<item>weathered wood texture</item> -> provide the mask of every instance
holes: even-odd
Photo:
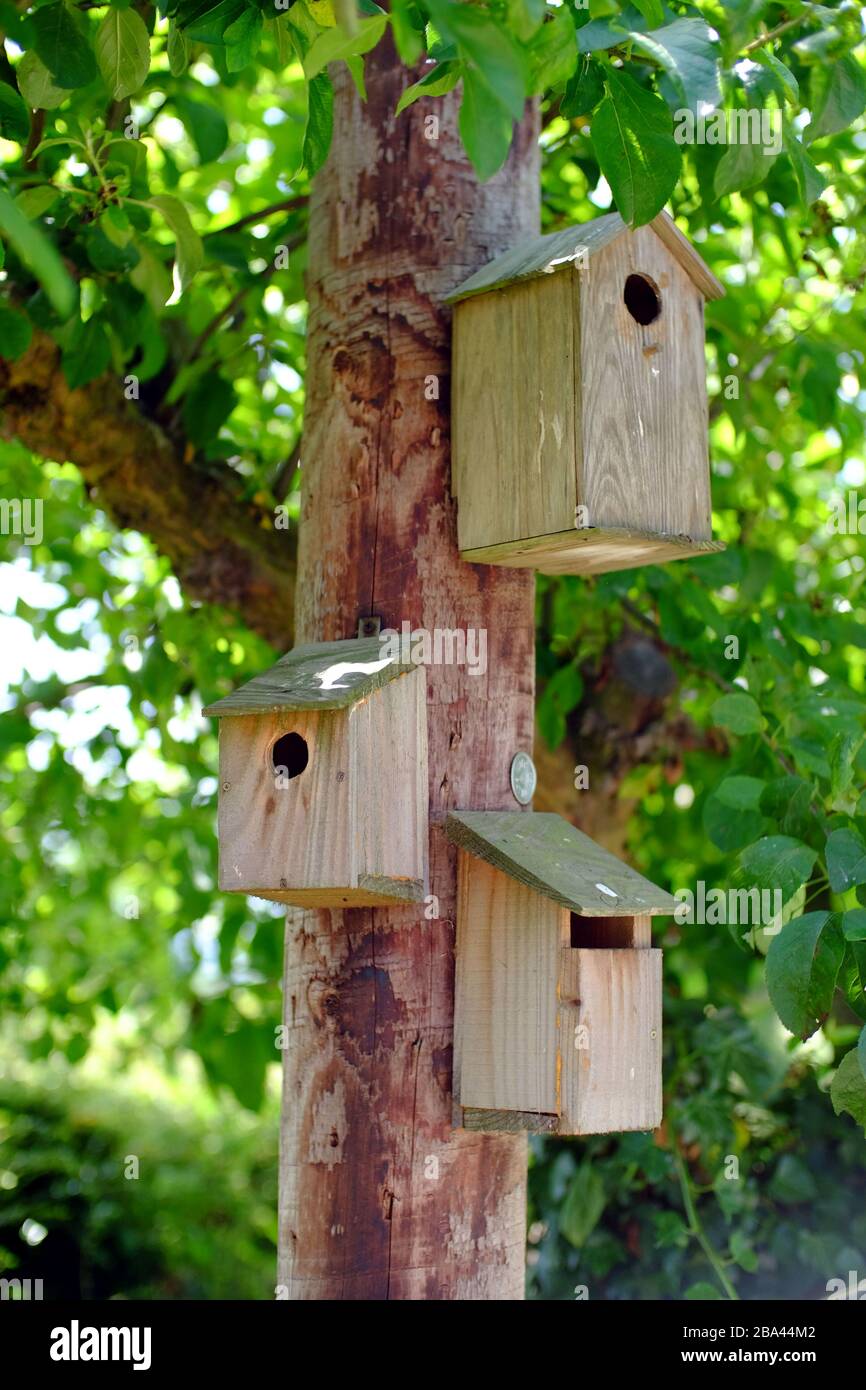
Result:
[[[295,710],[223,718],[220,730],[220,793],[219,800],[220,888],[291,904],[332,907],[389,904],[396,900],[418,902],[424,897],[427,853],[427,745],[426,680],[423,670],[415,669],[370,693],[348,710]],[[279,738],[296,733],[307,747],[307,765],[297,776],[277,778]]]
[[[461,848],[459,870],[455,1063],[455,1101],[463,1126],[474,1131],[555,1133],[566,1136],[655,1128],[661,1121],[661,951],[649,949],[651,916],[582,918]]]
[[[662,1008],[661,1002],[662,952],[656,949],[567,949],[562,950],[561,1090],[562,1108],[559,1133],[576,1135],[655,1129],[662,1120],[662,1075],[661,1064]]]
[[[491,289],[504,287],[542,276],[559,273],[564,269],[585,262],[626,232],[627,228],[621,216],[616,211],[562,230],[522,241],[473,274],[447,297],[447,302],[454,304],[485,293]],[[649,225],[708,300],[724,297],[724,287],[711,272],[697,251],[679,230],[671,217],[663,210]]]
[[[699,542],[711,540],[711,515],[703,294],[652,229],[643,227],[610,243],[596,256],[580,282],[581,347],[579,381],[583,441],[578,463],[578,502],[586,507],[590,526],[651,529],[667,537],[683,536]],[[649,277],[657,288],[662,310],[656,320],[644,326],[633,319],[623,299],[627,277],[636,273]]]
[[[575,913],[589,917],[620,916],[631,917],[637,914],[673,914],[677,903],[674,898],[556,814],[535,812],[459,811],[448,816],[446,832],[454,843],[521,883]]]
[[[383,645],[377,637],[341,642],[308,644],[294,648],[267,670],[204,709],[203,714],[221,717],[269,713],[287,709],[344,709],[408,671],[416,669],[412,664],[383,654]]]
[[[434,666],[427,669],[432,893],[438,897],[438,918],[414,910],[291,913],[287,923],[285,1014],[288,1027],[282,1128],[279,1279],[292,1299],[521,1299],[524,1283],[526,1138],[451,1132],[451,1098],[456,852],[437,828],[453,806],[513,807],[508,780],[511,755],[531,747],[534,685],[532,574],[470,568],[459,561],[449,481],[449,316],[440,299],[472,270],[538,227],[536,118],[525,121],[504,172],[480,186],[462,154],[456,130],[459,94],[417,103],[395,121],[393,112],[406,78],[386,47],[367,59],[368,102],[362,106],[345,71],[339,73],[333,153],[316,182],[311,213],[310,309],[298,605],[299,641],[328,640],[355,634],[359,615],[378,613],[385,627],[485,628],[488,642],[487,674],[472,677],[463,666]],[[440,118],[437,140],[424,122],[432,113]],[[384,746],[380,772],[389,777],[388,746]]]
[[[569,917],[557,904],[461,850],[459,868],[456,1021],[459,1038],[455,1051],[455,1089],[463,1106],[554,1114],[559,1112],[557,1065],[557,982],[563,931]]]
[[[515,258],[506,259],[504,284],[496,288],[496,265],[487,268],[492,287],[457,304],[454,315],[454,479],[461,553],[468,561],[513,567],[529,566],[546,573],[598,573],[698,555],[721,547],[712,543],[704,343],[704,294],[718,285],[669,219],[628,233],[617,216],[531,243],[515,280]],[[624,300],[629,276],[656,292],[661,311],[650,323],[638,322]],[[571,264],[569,247],[585,232],[588,260]],[[555,269],[542,274],[546,258],[555,252]]]

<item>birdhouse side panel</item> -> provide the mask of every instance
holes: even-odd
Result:
[[[222,719],[220,730],[219,888],[287,902],[311,900],[296,896],[351,886],[348,720],[344,712],[285,711],[278,714],[241,716]]]
[[[357,885],[375,890],[377,884],[409,900],[422,900],[425,891],[428,835],[428,791],[426,673],[421,667],[396,679],[353,708],[349,715],[349,735],[351,748],[353,833],[350,852]]]
[[[558,906],[462,850],[459,855],[455,1029],[455,1090],[462,1108],[555,1115],[559,1108],[557,1062],[557,975],[559,955],[567,915]]]
[[[452,490],[457,498],[459,548],[466,550],[548,534],[574,525],[575,493],[575,349],[576,309],[573,271],[565,270],[478,296],[455,306],[454,348]]]
[[[708,427],[703,294],[650,227],[620,237],[595,254],[580,281],[580,351],[577,386],[582,427],[582,451],[578,461],[577,500],[585,509],[585,524],[592,527],[629,529],[708,541],[711,536],[711,506],[707,443]]]
[[[580,1135],[655,1129],[662,1119],[661,1062],[662,1014],[661,996],[662,952],[657,949],[567,949],[562,952],[561,998],[562,1002],[562,1112],[559,1134]]]

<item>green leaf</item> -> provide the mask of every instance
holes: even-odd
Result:
[[[391,0],[390,13],[392,30],[397,50],[403,65],[412,68],[424,52],[424,20],[417,6],[410,0]]]
[[[384,12],[378,11],[373,15],[362,17],[359,21],[357,32],[353,35],[338,27],[329,28],[315,38],[303,60],[304,71],[309,80],[324,71],[330,62],[364,54],[374,47],[381,39],[389,19]]]
[[[331,80],[326,72],[320,72],[308,83],[308,112],[303,141],[302,163],[311,178],[325,162],[330,147],[333,130],[333,114],[334,94]]]
[[[729,144],[717,165],[714,182],[714,193],[718,198],[763,182],[780,152],[759,143],[748,141]]]
[[[95,44],[96,59],[101,73],[111,95],[116,101],[129,96],[140,88],[148,74],[150,63],[150,40],[145,24],[135,9],[111,8],[102,20],[96,33]]]
[[[837,915],[829,912],[813,912],[790,920],[771,942],[766,961],[766,983],[771,1002],[785,1027],[796,1036],[805,1040],[821,1026],[831,1007],[837,979],[844,955],[844,943]]]
[[[721,96],[719,73],[718,49],[707,23],[703,19],[686,17],[654,30],[651,34],[633,31],[629,35],[634,51],[644,54],[658,63],[666,73],[678,97],[685,107],[697,113],[706,113],[720,104]]]
[[[804,134],[804,143],[809,144],[818,139],[846,129],[866,108],[866,76],[854,55],[850,54],[832,63],[816,65],[813,71],[811,87],[811,105],[812,119]]]
[[[845,911],[842,915],[841,922],[843,934],[846,940],[854,942],[866,941],[866,908],[856,908]]]
[[[30,117],[26,106],[18,92],[6,83],[0,81],[0,137],[26,145],[30,132]]]
[[[226,66],[230,73],[242,71],[254,58],[260,46],[263,32],[263,20],[261,12],[255,8],[247,8],[225,29],[223,37],[226,47]]]
[[[594,113],[591,126],[592,141],[601,169],[611,187],[620,215],[632,227],[646,224],[662,210],[678,180],[681,162],[680,151],[673,138],[671,114],[662,98],[642,88],[628,75],[611,68],[607,73],[607,95]]]
[[[866,1080],[866,1026],[861,1031],[859,1036],[857,1048],[857,1056],[862,1075]]]
[[[31,49],[22,57],[15,71],[19,89],[25,101],[30,108],[48,110],[57,108],[69,96],[69,92],[55,85],[47,68],[35,51]]]
[[[795,838],[783,835],[765,836],[742,852],[739,860],[742,882],[771,890],[780,889],[786,902],[807,882],[817,857],[817,851]]]
[[[216,437],[220,429],[233,410],[237,400],[236,393],[232,385],[216,372],[210,371],[201,377],[185,398],[183,409],[183,418],[187,433],[192,442],[202,447]]]
[[[72,314],[78,301],[77,289],[65,269],[54,247],[41,230],[29,221],[4,190],[0,188],[0,228],[13,246],[18,256],[30,269],[45,291],[48,298],[58,314],[64,320]]]
[[[604,96],[604,83],[603,70],[596,60],[588,56],[582,56],[574,73],[568,83],[560,104],[560,114],[569,119],[591,113]]]
[[[742,1268],[748,1272],[753,1273],[758,1269],[758,1257],[751,1243],[741,1231],[733,1231],[730,1240],[730,1254],[734,1261]]]
[[[635,6],[647,21],[651,28],[657,27],[663,23],[664,19],[664,13],[661,0],[634,0]]]
[[[169,68],[172,76],[179,77],[184,73],[188,65],[189,57],[189,46],[185,35],[177,26],[173,18],[170,22],[167,43],[167,54],[169,62]]]
[[[203,263],[204,253],[201,239],[192,226],[187,209],[181,201],[173,196],[161,194],[152,196],[145,206],[158,210],[176,239],[175,269],[175,290],[170,302],[174,302],[187,288]]]
[[[757,811],[744,809],[732,816],[732,807],[721,800],[718,787],[704,802],[702,821],[704,831],[715,846],[727,854],[741,850],[755,841],[765,827],[765,817]]]
[[[773,53],[765,49],[759,49],[754,54],[754,60],[767,69],[774,79],[780,94],[794,104],[798,104],[800,95],[799,84],[796,78],[789,68]]]
[[[578,58],[575,40],[574,22],[568,9],[563,5],[552,18],[543,23],[526,45],[526,52],[529,75],[529,91],[536,94],[567,81],[574,72]]]
[[[724,805],[736,810],[760,810],[761,800],[766,784],[763,780],[749,776],[735,775],[724,779],[716,789],[715,794]]]
[[[63,372],[70,389],[78,389],[101,376],[109,368],[111,356],[109,339],[102,323],[93,317],[86,323],[79,322],[62,355]]]
[[[86,86],[99,75],[96,61],[77,19],[63,2],[59,0],[34,11],[30,19],[35,31],[35,50],[45,65],[55,86],[64,90]]]
[[[715,725],[726,728],[739,735],[746,735],[759,732],[765,728],[766,722],[755,700],[750,695],[743,693],[736,693],[723,696],[716,700],[710,710],[711,719]]]
[[[831,777],[831,794],[834,802],[843,800],[850,789],[855,775],[855,759],[863,743],[863,735],[840,731],[831,740],[828,755]]]
[[[684,1299],[688,1301],[716,1301],[720,1300],[722,1296],[719,1290],[713,1285],[707,1282],[698,1282],[689,1286],[684,1295]]]
[[[464,72],[462,98],[459,116],[459,131],[468,156],[479,178],[483,181],[495,174],[507,158],[513,134],[513,122],[505,110],[490,103],[487,86],[478,76],[474,69],[470,68]]]
[[[463,73],[463,65],[459,62],[441,62],[421,79],[404,90],[401,95],[394,113],[398,115],[405,109],[420,98],[439,96],[453,90]]]
[[[559,1231],[571,1245],[579,1249],[583,1246],[599,1222],[606,1206],[606,1197],[603,1181],[597,1170],[590,1161],[585,1160],[572,1179],[559,1214]]]
[[[215,106],[203,101],[198,101],[184,95],[178,97],[175,104],[183,122],[189,132],[201,163],[205,164],[217,160],[224,152],[228,144],[229,134],[227,122],[222,112]]]
[[[826,840],[826,860],[831,889],[840,894],[859,884],[866,883],[866,844],[855,830],[844,828],[832,831]]]
[[[35,221],[44,215],[60,198],[60,191],[51,185],[39,185],[23,191],[15,198],[15,204],[29,221]]]
[[[500,105],[516,120],[522,119],[526,97],[526,80],[522,53],[512,38],[488,15],[465,4],[441,0],[428,0],[428,7],[437,27],[456,42],[460,56],[474,69],[479,88],[485,87],[487,104]],[[479,90],[469,99],[474,107],[479,106],[473,117],[473,126],[478,136],[478,124],[482,111]],[[491,148],[501,141],[502,122],[490,141]],[[493,125],[494,119],[491,110],[490,119]]]
[[[792,127],[786,122],[783,128],[783,148],[791,163],[800,198],[804,205],[808,207],[818,199],[826,186],[824,178],[807,153],[801,141],[797,137]]]
[[[846,1112],[866,1131],[866,1078],[858,1056],[860,1048],[856,1048],[846,1054],[836,1072],[830,1087],[830,1094],[834,1112],[838,1115]]]
[[[0,304],[0,356],[11,361],[17,360],[29,347],[32,336],[32,325],[25,316],[13,310],[4,304]]]

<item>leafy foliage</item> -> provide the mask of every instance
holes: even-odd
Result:
[[[866,1258],[849,1193],[860,1191],[866,1102],[866,661],[863,534],[864,428],[863,66],[858,6],[758,3],[547,5],[534,1],[361,3],[353,22],[327,0],[295,0],[287,10],[235,0],[81,7],[55,0],[25,12],[6,0],[0,98],[1,357],[14,363],[49,334],[72,392],[108,374],[129,384],[143,420],[158,422],[198,477],[229,469],[243,498],[297,515],[297,453],[303,406],[307,194],[333,138],[333,63],[345,64],[362,92],[365,57],[389,29],[408,72],[398,121],[435,111],[456,91],[465,148],[483,176],[500,168],[527,95],[541,98],[544,229],[585,221],[612,205],[638,224],[667,204],[728,290],[707,314],[715,532],[729,549],[691,564],[539,582],[539,733],[549,747],[579,751],[615,643],[635,630],[648,635],[680,681],[644,727],[616,736],[636,754],[608,799],[628,809],[628,855],[648,876],[672,888],[741,886],[782,892],[781,928],[684,923],[666,930],[666,1133],[537,1147],[533,1169],[532,1289],[541,1297],[569,1297],[586,1278],[612,1296],[683,1296],[733,1281],[745,1297],[814,1289]],[[73,466],[2,444],[3,497],[44,502],[45,534],[35,543],[4,535],[3,634],[24,655],[0,714],[1,830],[8,865],[0,886],[0,998],[31,1066],[93,1066],[101,1032],[111,1030],[115,1071],[129,1070],[146,1045],[164,1069],[198,1058],[209,1087],[253,1109],[266,1103],[279,1011],[281,917],[265,904],[218,895],[215,886],[216,739],[198,714],[204,699],[261,670],[273,654],[231,614],[191,602],[145,537],[110,523]],[[780,142],[691,143],[684,116],[773,117]],[[81,1145],[58,1107],[39,1113],[60,1150]],[[741,1158],[742,1181],[722,1176],[727,1154]]]

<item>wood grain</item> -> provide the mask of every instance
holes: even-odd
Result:
[[[591,261],[599,251],[619,238],[632,236],[619,213],[610,213],[557,232],[524,240],[476,272],[447,296],[447,302],[452,304],[518,283],[567,271],[584,256]],[[707,299],[724,297],[724,287],[708,268],[698,252],[664,210],[648,224]]]
[[[271,713],[283,710],[348,708],[367,695],[415,668],[396,657],[384,656],[379,637],[363,639],[311,644],[295,647],[270,668],[223,698],[206,707],[202,713],[219,717]]]
[[[582,347],[579,368],[583,448],[578,464],[578,503],[586,507],[588,525],[602,528],[631,528],[699,541],[711,540],[711,507],[707,439],[708,429],[703,294],[650,227],[643,227],[601,249],[580,285]],[[623,299],[625,280],[636,273],[648,277],[657,287],[662,311],[655,321],[645,326],[634,321]]]
[[[672,915],[677,905],[674,898],[556,814],[519,811],[455,811],[448,816],[445,829],[450,839],[462,848],[527,887],[575,913],[591,917],[660,914]]]
[[[303,906],[332,907],[386,905],[396,901],[421,901],[425,891],[427,840],[426,797],[427,761],[425,675],[415,668],[410,674],[375,691],[348,711],[285,710],[276,714],[234,716],[221,721],[219,824],[221,889]],[[274,745],[281,736],[294,731],[308,744],[308,766],[297,776],[279,783],[274,772]]]
[[[343,65],[335,65],[335,128],[331,157],[315,181],[310,212],[308,356],[297,611],[300,641],[346,638],[356,632],[359,616],[377,613],[385,627],[474,627],[488,632],[488,671],[475,678],[463,666],[431,666],[426,672],[429,740],[430,886],[437,914],[428,919],[421,908],[288,914],[284,998],[289,1044],[284,1056],[278,1281],[291,1299],[522,1300],[524,1288],[526,1143],[524,1135],[453,1132],[451,1099],[456,853],[440,830],[446,812],[456,805],[513,806],[507,774],[513,749],[532,747],[534,665],[533,575],[461,566],[449,486],[450,323],[441,298],[475,268],[538,227],[537,115],[520,125],[506,169],[483,185],[471,173],[456,129],[460,93],[418,102],[395,119],[399,95],[410,79],[386,39],[366,58],[367,102],[362,104]],[[439,117],[438,140],[427,139],[429,115]],[[424,389],[430,376],[439,382],[438,400]]]
[[[461,550],[461,557],[469,563],[518,568],[531,567],[543,574],[598,574],[651,564],[659,564],[681,559],[690,559],[725,550],[724,543],[708,541],[692,541],[685,537],[662,536],[626,528],[599,528],[566,531],[514,541]]]
[[[459,1031],[459,1096],[461,1105],[481,1109],[558,1113],[557,1076],[557,977],[567,915],[554,903],[461,850],[459,860],[456,1020]]]
[[[458,536],[461,552],[470,551],[493,537],[507,541],[573,525],[576,501],[574,469],[563,464],[575,455],[574,330],[571,295],[562,291],[568,282],[555,275],[470,301],[459,308],[454,327],[454,448],[451,485],[458,500]]]
[[[654,949],[619,950],[563,949],[561,962],[562,1034],[562,1108],[559,1133],[577,1135],[654,1129],[662,1118],[661,1070],[662,1015],[661,1010],[662,951]]]

